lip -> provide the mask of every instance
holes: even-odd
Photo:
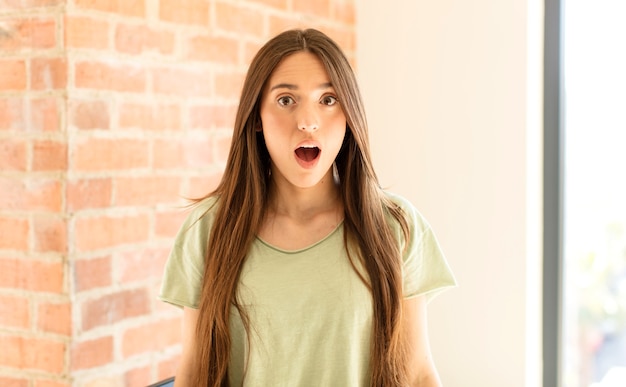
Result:
[[[320,143],[314,140],[309,140],[306,140],[299,143],[294,147],[294,151],[299,148],[302,147],[316,147],[320,149],[321,151],[321,147]]]
[[[310,169],[316,166],[321,158],[322,150],[320,143],[316,141],[311,140],[307,140],[299,143],[293,150],[293,156],[297,163],[302,167],[306,169]],[[296,150],[303,147],[310,148],[315,147],[319,149],[319,153],[317,157],[311,161],[307,161],[300,158],[296,155]]]

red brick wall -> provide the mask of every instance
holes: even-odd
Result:
[[[180,351],[180,311],[155,300],[165,259],[184,214],[182,198],[203,195],[216,185],[223,168],[242,79],[252,56],[265,40],[284,29],[296,26],[313,26],[329,32],[354,59],[354,0],[220,0],[0,0],[0,386],[18,387],[117,386],[142,386],[173,374]]]

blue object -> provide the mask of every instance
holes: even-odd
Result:
[[[171,378],[165,379],[154,384],[152,384],[146,387],[173,387],[174,385],[174,377],[169,377]]]

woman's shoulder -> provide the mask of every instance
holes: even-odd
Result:
[[[430,227],[427,221],[424,217],[416,207],[410,200],[403,196],[399,194],[387,191],[383,191],[386,198],[394,205],[400,208],[404,214],[405,218],[409,224],[409,228],[415,228],[419,230],[425,230]]]
[[[218,200],[217,196],[208,196],[190,205],[188,211],[187,215],[180,229],[180,234],[189,234],[190,232],[196,234],[205,235],[212,225],[214,221],[215,215],[217,210]]]
[[[210,216],[214,216],[217,206],[219,197],[216,195],[211,195],[197,201],[191,206],[192,209],[190,215],[193,215],[197,217]]]
[[[383,191],[384,194],[387,199],[404,210],[414,208],[414,205],[405,197],[399,194],[393,192],[387,191]]]

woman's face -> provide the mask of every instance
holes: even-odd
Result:
[[[322,63],[315,54],[303,51],[291,55],[282,60],[271,75],[262,96],[260,113],[264,138],[271,160],[272,177],[277,181],[283,180],[296,187],[307,188],[315,186],[325,177],[332,176],[331,167],[341,147],[346,132],[346,119],[334,88]]]

